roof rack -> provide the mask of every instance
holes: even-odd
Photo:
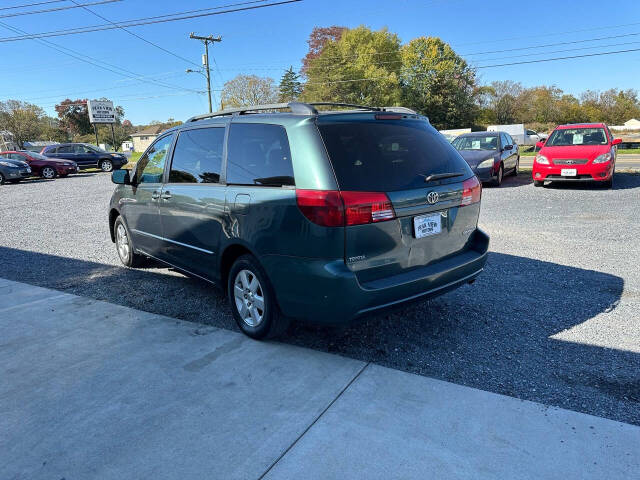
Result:
[[[319,112],[309,104],[298,102],[290,102],[288,103],[267,104],[250,106],[238,108],[225,109],[220,111],[198,115],[189,118],[185,123],[221,116],[234,115],[241,115],[253,112],[275,110],[290,109],[295,114],[302,114],[313,115]]]
[[[255,112],[274,110],[290,109],[292,113],[303,115],[316,115],[319,113],[315,106],[326,106],[349,107],[362,110],[392,112],[412,114],[416,114],[416,112],[405,107],[376,107],[345,103],[327,102],[301,103],[303,102],[290,102],[286,103],[268,104],[250,106],[238,108],[225,109],[220,111],[198,115],[189,118],[185,123],[197,121],[209,118],[232,115],[242,115]]]

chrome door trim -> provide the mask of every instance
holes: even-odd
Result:
[[[132,229],[134,233],[146,236],[171,243],[181,246],[189,248],[205,253],[209,254],[213,254],[215,252],[208,250],[204,249],[191,245],[180,242],[163,237],[152,234],[138,230]]]

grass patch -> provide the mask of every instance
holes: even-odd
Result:
[[[624,155],[627,154],[635,154],[640,155],[640,148],[635,148],[637,149],[618,149],[617,153],[620,154]]]
[[[132,152],[130,157],[128,163],[121,168],[126,169],[133,169],[136,163],[142,155],[142,152]]]

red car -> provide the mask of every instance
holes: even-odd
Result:
[[[78,167],[76,163],[70,160],[63,160],[53,159],[32,151],[6,151],[0,153],[3,156],[15,160],[26,161],[29,165],[34,175],[38,175],[51,180],[57,176],[65,177],[72,173],[78,173]]]
[[[606,124],[601,123],[575,124],[557,126],[545,142],[538,142],[536,146],[540,149],[534,161],[532,173],[535,187],[543,186],[546,181],[598,182],[609,188],[613,185],[617,145],[621,143],[621,139],[615,139]]]

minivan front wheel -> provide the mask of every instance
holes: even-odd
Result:
[[[242,331],[247,335],[255,339],[272,338],[277,336],[284,332],[288,325],[287,319],[280,314],[273,289],[265,271],[253,255],[247,254],[239,257],[231,267],[228,277],[228,296],[234,318]]]
[[[109,160],[101,160],[100,163],[100,169],[105,172],[111,172],[113,169],[113,163]]]

